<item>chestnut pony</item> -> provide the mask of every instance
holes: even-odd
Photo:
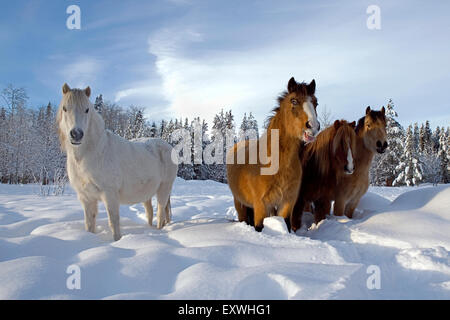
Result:
[[[368,189],[369,183],[369,170],[375,153],[384,153],[388,145],[386,138],[386,124],[385,109],[383,106],[380,111],[371,110],[370,106],[366,108],[366,115],[359,120],[355,129],[356,135],[355,172],[351,175],[345,176],[338,182],[335,192],[334,215],[341,216],[345,213],[347,217],[352,218],[353,213],[359,202],[361,197],[365,194]]]
[[[287,89],[278,99],[279,106],[273,110],[274,114],[269,120],[267,130],[257,141],[253,140],[254,145],[258,144],[259,156],[252,164],[251,160],[256,148],[252,148],[252,140],[241,141],[233,146],[227,153],[227,173],[228,183],[232,193],[239,220],[249,223],[250,213],[254,211],[254,226],[256,231],[262,231],[264,218],[275,211],[287,221],[290,217],[296,200],[301,181],[302,173],[301,161],[298,155],[303,146],[303,142],[312,142],[320,127],[316,114],[317,100],[315,93],[315,83],[313,79],[310,84],[297,83],[294,78],[290,78]],[[244,154],[249,163],[239,163],[239,154]],[[261,156],[261,150],[265,150],[270,163]],[[275,171],[269,172],[265,171],[270,167],[275,167]],[[272,146],[274,140],[279,146]]]
[[[336,186],[343,177],[353,174],[355,168],[353,160],[355,156],[356,148],[355,122],[349,123],[344,120],[336,120],[333,125],[320,132],[314,142],[306,146],[302,155],[304,164],[302,181],[297,200],[292,215],[291,224],[293,232],[301,227],[301,220],[305,204],[313,202],[313,211],[316,223],[322,220],[330,212],[331,202],[334,196]]]

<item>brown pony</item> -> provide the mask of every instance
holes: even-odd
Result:
[[[336,120],[333,125],[320,132],[314,142],[307,145],[303,153],[303,174],[302,181],[297,200],[292,215],[291,224],[293,232],[301,227],[301,219],[306,203],[313,203],[313,211],[316,223],[325,218],[325,215],[329,213],[336,186],[342,178],[352,174],[355,169],[353,160],[356,152],[356,145],[355,122],[349,123],[344,120]]]
[[[293,77],[289,81],[287,90],[278,99],[279,106],[273,110],[274,114],[269,120],[267,131],[256,141],[248,140],[237,143],[227,153],[227,173],[228,183],[234,198],[235,206],[238,213],[239,221],[250,223],[248,213],[254,211],[254,225],[256,231],[261,231],[263,227],[263,221],[266,216],[277,211],[279,215],[287,220],[290,216],[295,203],[301,181],[302,169],[301,161],[298,155],[303,145],[302,141],[307,142],[312,142],[320,127],[316,112],[317,100],[315,96],[315,83],[313,79],[310,84],[297,83]],[[259,150],[259,158],[252,163],[251,159],[255,152],[256,148],[252,148],[252,144],[257,142]],[[243,161],[239,162],[239,154],[244,154],[246,159],[250,160],[248,164]],[[270,162],[261,154],[266,151],[267,158],[270,158]],[[270,172],[266,170],[276,167]],[[273,147],[274,140],[277,145]]]
[[[359,120],[355,130],[357,138],[356,143],[355,168],[354,174],[343,177],[336,187],[335,194],[334,215],[341,216],[345,213],[347,217],[352,218],[354,210],[358,204],[360,199],[367,191],[369,184],[369,170],[375,153],[384,153],[388,145],[386,138],[386,125],[385,108],[383,107],[378,111],[371,110],[369,105],[366,109],[366,115]]]

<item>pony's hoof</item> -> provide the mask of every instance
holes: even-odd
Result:
[[[256,232],[261,232],[263,230],[263,226],[256,226],[254,227]]]
[[[122,236],[120,235],[122,234],[115,234],[114,236],[113,234],[114,241],[116,241],[120,240]]]

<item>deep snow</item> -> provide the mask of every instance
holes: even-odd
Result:
[[[104,206],[100,205],[96,234],[85,232],[82,208],[73,191],[69,190],[64,196],[38,197],[36,186],[20,186],[0,185],[0,299],[101,299],[369,299],[450,299],[450,185],[395,188],[372,187],[362,200],[355,219],[330,217],[318,225],[311,225],[312,216],[305,212],[305,226],[295,234],[288,234],[283,221],[276,217],[266,218],[264,232],[258,233],[243,223],[233,222],[236,218],[232,198],[227,185],[209,181],[185,181],[177,178],[172,195],[173,222],[161,230],[147,226],[143,205],[121,206],[121,225],[123,238],[114,243],[108,226]],[[81,289],[69,290],[66,285],[67,267],[75,264],[81,269]],[[369,272],[374,264],[380,271],[380,289],[369,289],[366,282],[373,274]]]

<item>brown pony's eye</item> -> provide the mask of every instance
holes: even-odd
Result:
[[[298,105],[298,103],[297,99],[293,98],[292,97],[291,102],[293,105]]]
[[[66,112],[67,110],[65,106],[63,106],[63,111]]]
[[[89,108],[87,108],[85,112],[86,113],[88,113],[89,112]]]

